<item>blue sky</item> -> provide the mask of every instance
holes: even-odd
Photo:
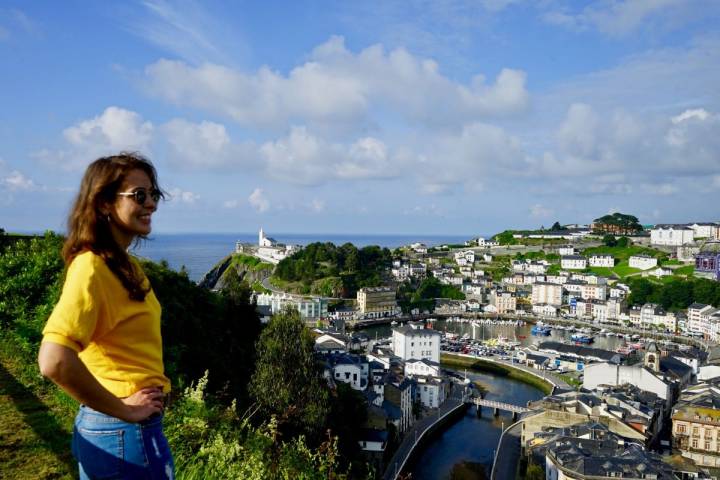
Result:
[[[643,223],[720,221],[720,2],[685,0],[611,0],[592,2],[549,0],[409,0],[394,2],[289,2],[149,1],[139,2],[9,2],[0,5],[0,227],[13,231],[61,230],[85,165],[99,156],[123,150],[140,150],[156,163],[163,187],[172,195],[155,216],[154,232],[250,232],[262,225],[267,232],[474,234],[560,223],[584,223],[614,210],[637,215]]]

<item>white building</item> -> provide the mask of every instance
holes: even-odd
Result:
[[[540,316],[551,317],[557,317],[559,309],[557,306],[545,304],[537,304],[533,303],[532,310],[533,314]]]
[[[558,254],[561,256],[571,256],[576,254],[576,251],[574,246],[570,245],[566,245],[558,247]]]
[[[367,389],[369,373],[368,363],[362,360],[361,357],[352,355],[341,355],[332,360],[332,376],[334,381],[349,384],[353,390],[363,391]]]
[[[636,268],[644,270],[652,268],[657,266],[657,258],[651,257],[647,255],[641,255],[634,255],[629,258],[629,266],[632,268]]]
[[[557,306],[562,305],[562,297],[563,289],[562,285],[544,282],[533,283],[532,290],[532,305],[541,304],[545,304]]]
[[[655,226],[651,231],[651,245],[670,246],[678,246],[690,244],[694,242],[695,231],[691,228],[685,225],[660,224]]]
[[[426,359],[439,364],[440,358],[440,343],[441,333],[434,330],[426,329],[420,324],[413,324],[413,322],[409,322],[404,326],[393,328],[392,342],[394,354],[406,361],[411,359],[418,360]]]
[[[590,255],[588,262],[591,267],[607,267],[611,268],[614,267],[614,258],[612,255],[600,254],[595,255]]]
[[[641,307],[640,314],[640,323],[643,329],[651,327],[675,332],[677,327],[676,318],[673,313],[664,311],[658,304],[646,303]]]
[[[475,255],[472,250],[463,251],[457,252],[454,255],[456,263],[460,266],[470,265],[471,267],[473,264],[475,259]]]
[[[716,223],[693,223],[688,226],[694,231],[694,235],[695,239],[702,238],[714,240],[720,238],[720,226]]]
[[[507,291],[498,291],[496,290],[491,293],[489,300],[491,305],[495,307],[494,312],[500,314],[512,312],[515,312],[517,305],[517,299],[515,294]]]
[[[261,293],[256,295],[256,301],[257,305],[267,305],[271,307],[272,314],[278,313],[286,306],[292,306],[296,308],[303,319],[319,319],[328,317],[328,300],[320,297],[305,297],[283,293]]]
[[[477,245],[480,247],[495,247],[499,246],[499,242],[490,240],[487,240],[482,237],[478,237],[477,241]]]
[[[416,397],[423,406],[427,408],[438,408],[444,401],[446,397],[447,387],[448,383],[441,378],[429,376],[416,376],[414,379],[416,383]]]
[[[426,245],[422,243],[414,243],[410,245],[410,248],[417,253],[421,254],[425,254],[429,251]]]
[[[579,269],[581,270],[587,268],[587,260],[585,257],[577,255],[567,255],[561,257],[561,268],[570,270],[575,269]]]

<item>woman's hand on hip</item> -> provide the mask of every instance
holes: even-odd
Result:
[[[129,422],[134,423],[140,422],[157,413],[162,413],[163,409],[163,403],[164,395],[161,387],[146,387],[121,400],[128,407],[126,415],[122,419]]]

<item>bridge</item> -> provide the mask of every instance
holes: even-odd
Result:
[[[513,419],[516,419],[518,414],[525,413],[531,411],[528,408],[512,404],[479,398],[475,398],[469,401],[477,406],[477,415],[481,416],[482,407],[488,407],[493,409],[493,414],[498,415],[500,410],[508,411],[513,414]]]

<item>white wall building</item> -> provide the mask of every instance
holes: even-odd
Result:
[[[678,246],[690,244],[694,242],[695,231],[691,228],[685,225],[675,225],[666,224],[662,225],[656,225],[651,231],[651,245],[670,246]]]
[[[592,267],[608,267],[610,268],[614,267],[614,257],[611,255],[600,254],[598,255],[591,255],[588,260],[589,265]]]
[[[594,363],[585,366],[583,382],[583,388],[593,390],[602,385],[613,385],[632,384],[643,390],[657,394],[661,398],[667,402],[671,397],[671,385],[667,383],[654,372],[642,366],[630,366],[607,363]]]
[[[629,258],[629,266],[632,268],[636,268],[644,270],[652,268],[657,266],[657,258],[651,257],[647,255],[634,255]]]
[[[284,307],[289,305],[295,307],[299,312],[303,319],[316,319],[328,317],[328,301],[320,297],[305,297],[283,293],[261,293],[256,295],[256,299],[257,305],[269,305],[273,314],[280,312]]]
[[[532,290],[532,305],[541,304],[547,304],[557,306],[562,305],[562,297],[563,289],[562,285],[544,282],[533,283]]]
[[[719,239],[720,237],[720,226],[716,223],[694,223],[688,226],[694,231],[694,238]]]
[[[576,254],[576,251],[574,246],[570,245],[566,245],[558,247],[558,254],[561,256],[571,256]]]
[[[570,270],[577,269],[581,270],[587,268],[587,260],[585,257],[577,255],[568,255],[561,257],[561,268]]]
[[[394,354],[406,361],[412,359],[418,360],[425,359],[438,363],[440,360],[440,341],[441,333],[434,330],[422,328],[422,325],[412,325],[410,324],[400,327],[393,328],[392,342]]]

